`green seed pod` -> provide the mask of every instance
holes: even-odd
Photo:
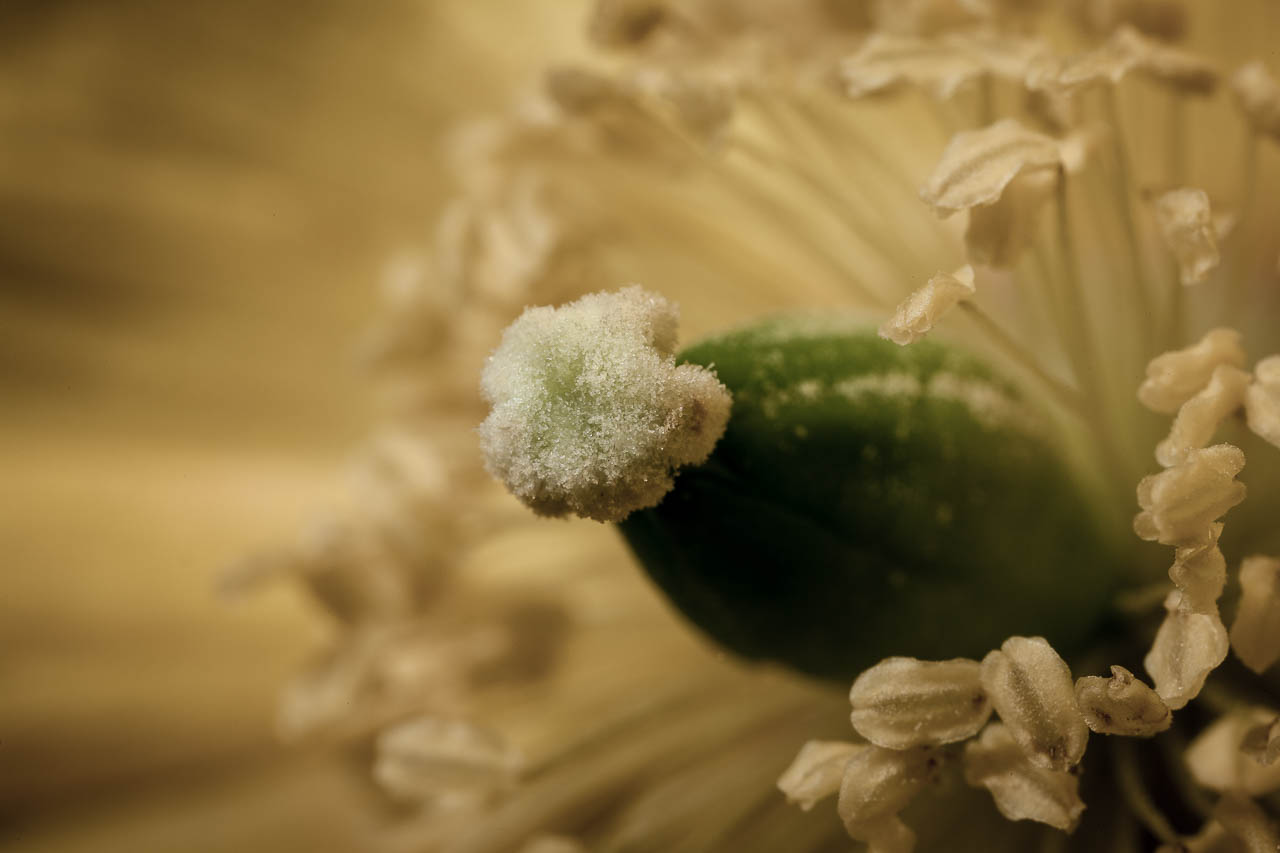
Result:
[[[728,429],[705,465],[686,470],[660,504],[629,516],[619,527],[650,576],[694,623],[722,645],[747,658],[777,661],[812,675],[846,681],[885,656],[900,655],[929,659],[981,656],[1011,635],[1042,635],[1068,655],[1095,633],[1118,579],[1119,553],[1095,516],[1094,507],[1069,470],[1048,423],[1014,386],[977,359],[933,340],[899,348],[866,329],[828,321],[781,319],[698,343],[680,356],[689,363],[713,368],[734,396]]]

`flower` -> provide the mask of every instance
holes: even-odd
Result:
[[[418,810],[396,833],[421,849],[821,849],[842,831],[878,851],[1012,849],[1067,842],[1075,849],[1206,849],[1213,838],[1259,850],[1277,844],[1267,772],[1279,699],[1264,673],[1279,656],[1273,512],[1277,336],[1258,317],[1263,264],[1258,157],[1274,124],[1274,86],[1256,65],[1232,78],[1239,109],[1218,109],[1218,70],[1195,49],[1198,24],[1216,13],[1175,3],[926,2],[868,4],[599,0],[589,32],[612,61],[554,70],[542,94],[458,140],[463,195],[442,220],[432,260],[395,291],[389,318],[367,349],[390,405],[387,430],[372,444],[357,509],[319,540],[266,567],[306,582],[345,627],[335,648],[291,688],[282,720],[293,735],[329,731],[371,743],[379,782]],[[860,672],[850,690],[852,732],[828,690],[777,667],[745,667],[700,644],[626,572],[627,558],[603,529],[536,523],[486,480],[467,440],[486,412],[475,390],[479,365],[494,346],[483,383],[492,410],[480,430],[489,467],[538,512],[611,520],[659,509],[621,528],[646,565],[669,552],[646,548],[635,524],[664,527],[706,496],[682,493],[720,436],[727,389],[737,394],[724,445],[766,420],[786,424],[799,444],[833,389],[878,411],[957,404],[927,438],[962,442],[950,462],[870,486],[917,496],[969,459],[994,461],[1008,436],[1041,436],[1023,410],[1043,409],[1054,438],[1034,446],[1069,472],[1034,478],[1049,526],[1062,527],[1050,504],[1079,490],[1101,547],[1040,537],[1017,549],[1014,511],[992,499],[986,527],[963,555],[938,547],[955,507],[905,508],[859,542],[899,597],[862,587],[874,609],[893,599],[921,609],[885,605],[883,642],[893,647],[991,622],[1014,577],[959,574],[949,598],[893,564],[906,538],[944,568],[1019,558],[1060,621],[946,661],[894,654]],[[793,558],[796,583],[815,577],[813,595],[765,601],[772,634],[744,628],[742,601],[719,592],[753,574],[653,574],[694,623],[736,651],[829,676],[840,667],[793,654],[789,624],[810,651],[846,605],[816,524],[805,528],[806,497],[781,488],[736,521],[753,532],[738,560]],[[671,299],[680,300],[692,337],[796,305],[821,306],[922,355],[965,348],[1011,381],[973,372],[836,374],[749,385],[807,346],[830,354],[854,333],[829,317],[753,327],[676,367]],[[1210,110],[1247,148],[1238,185],[1226,182],[1191,130]],[[699,515],[669,553],[722,534]],[[841,484],[851,462],[835,456],[811,481]],[[636,280],[663,296],[585,294]],[[1062,6],[1088,6],[1083,32],[1061,20]],[[832,794],[843,829],[813,809]],[[1083,594],[1110,600],[1107,616],[1085,611]],[[569,303],[560,309],[535,308],[498,336],[526,304]],[[1153,131],[1143,114],[1163,108],[1170,124]],[[733,444],[748,464],[764,445]]]

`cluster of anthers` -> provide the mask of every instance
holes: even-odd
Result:
[[[1280,557],[1246,556],[1237,572],[1242,595],[1229,633],[1217,607],[1228,581],[1227,562],[1218,545],[1226,513],[1245,499],[1245,486],[1236,479],[1246,463],[1242,449],[1227,443],[1210,444],[1223,423],[1241,414],[1252,433],[1280,447],[1280,355],[1263,358],[1249,372],[1239,331],[1216,327],[1190,346],[1152,359],[1137,397],[1151,411],[1174,416],[1167,436],[1154,450],[1162,471],[1140,480],[1134,530],[1140,538],[1175,548],[1163,620],[1143,661],[1154,688],[1116,664],[1108,677],[1089,675],[1074,680],[1067,664],[1042,637],[1012,637],[982,660],[925,661],[891,657],[859,675],[850,692],[853,726],[865,743],[807,742],[777,784],[789,799],[806,809],[838,791],[838,811],[850,835],[882,853],[911,851],[916,836],[898,815],[950,761],[962,760],[964,780],[991,793],[998,811],[1010,820],[1034,820],[1071,833],[1085,810],[1078,779],[1090,734],[1147,738],[1169,729],[1175,712],[1199,695],[1209,674],[1233,652],[1258,675],[1280,660]],[[1032,245],[1040,208],[1057,195],[1065,261],[1071,264],[1063,184],[1100,142],[1095,131],[1077,131],[1057,139],[1008,119],[956,135],[920,195],[940,216],[969,211],[966,247],[973,264],[1005,267]],[[968,38],[952,35],[908,50],[902,38],[874,38],[843,67],[849,86],[858,93],[905,79],[951,91],[965,73],[998,74],[1016,64],[1028,87],[1059,109],[1071,109],[1071,97],[1090,83],[1115,82],[1133,70],[1188,91],[1211,91],[1217,79],[1210,67],[1188,54],[1124,29],[1096,51],[1053,64],[1029,54],[1003,53],[1000,66],[976,64]],[[1228,836],[1252,852],[1280,850],[1280,839],[1263,810],[1249,798],[1280,788],[1280,714],[1260,708],[1228,714],[1203,734],[1185,755],[1198,782],[1223,794],[1199,837],[1180,840],[1168,822],[1130,781],[1131,807],[1169,850],[1204,850]],[[968,264],[952,274],[939,274],[907,298],[880,330],[881,336],[904,346],[922,338],[950,311],[961,305],[1071,410],[1093,395],[1087,348],[1067,355],[1083,388],[1068,387],[1047,374],[970,301],[976,292],[974,267]],[[1230,218],[1213,216],[1205,191],[1179,186],[1153,197],[1154,222],[1175,262],[1182,287],[1206,283],[1219,264],[1218,242],[1231,227]],[[1243,68],[1233,80],[1237,100],[1256,129],[1274,134],[1280,106],[1276,85],[1256,62]],[[1055,296],[1073,338],[1087,340],[1087,321],[1074,284]]]

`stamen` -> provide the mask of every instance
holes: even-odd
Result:
[[[777,785],[791,803],[797,804],[804,811],[810,811],[816,803],[840,790],[846,767],[853,756],[872,747],[865,745],[833,741],[821,741],[813,740],[805,743],[792,763],[778,780]]]
[[[851,687],[852,723],[859,734],[878,746],[891,749],[907,749],[918,746],[939,745],[966,739],[981,730],[993,710],[980,682],[980,665],[977,661],[961,659],[936,662],[921,661],[911,658],[896,657],[886,659],[860,675]]]
[[[880,337],[903,346],[907,345],[923,338],[943,316],[958,304],[972,297],[975,291],[973,268],[967,265],[952,274],[939,274],[932,277],[924,287],[916,291],[898,306],[893,317],[882,325],[879,330]]]
[[[996,347],[1033,375],[1060,404],[1083,419],[1088,417],[1085,399],[1078,390],[1047,373],[1031,353],[1014,339],[974,302],[965,300],[960,302],[958,307],[967,313],[982,330],[985,336],[994,343]]]
[[[1012,737],[1034,765],[1065,772],[1079,763],[1086,749],[1089,732],[1077,706],[1074,687],[1068,666],[1044,638],[1012,637],[1003,643],[1001,649],[990,652],[982,661],[981,676],[982,684],[994,707]]]
[[[1237,104],[1247,118],[1255,133],[1268,135],[1280,141],[1280,85],[1261,61],[1253,61],[1239,69],[1231,78],[1230,85]]]
[[[1069,209],[1064,168],[1060,173],[1056,191],[1057,209],[1058,243],[1062,263],[1065,268],[1065,277],[1058,295],[1059,306],[1062,311],[1065,348],[1079,384],[1087,399],[1102,402],[1106,400],[1105,388],[1098,371],[1095,337],[1084,300],[1084,282],[1081,276]],[[1106,415],[1110,407],[1101,405],[1090,409],[1091,416],[1086,421],[1093,433],[1107,471],[1117,485],[1125,481],[1125,472],[1132,469],[1131,461],[1117,447],[1115,435]]]
[[[1139,388],[1138,398],[1149,409],[1162,413],[1173,413],[1208,383],[1216,367],[1223,364],[1243,368],[1246,362],[1240,332],[1227,328],[1218,328],[1210,331],[1197,343],[1184,349],[1164,353],[1151,361],[1147,367],[1146,379]]]
[[[1043,767],[1032,762],[1016,740],[1008,725],[993,723],[985,729],[979,739],[966,744],[964,752],[964,772],[966,783],[976,787],[985,787],[991,792],[997,809],[1009,820],[1032,820],[1049,825],[1068,833],[1074,830],[1085,809],[1085,805],[1078,795],[1079,778],[1075,773]]]
[[[1264,766],[1270,766],[1280,759],[1280,715],[1267,723],[1262,723],[1248,730],[1241,741],[1241,751],[1251,759]]]
[[[1106,43],[1092,50],[1069,59],[1043,65],[1028,77],[1028,84],[1034,88],[1056,89],[1069,97],[1096,85],[1116,85],[1130,73],[1140,73],[1159,83],[1184,93],[1204,95],[1211,94],[1216,87],[1218,78],[1215,69],[1195,55],[1148,38],[1129,26],[1122,26],[1113,33]]]
[[[1245,558],[1239,571],[1239,578],[1242,594],[1230,635],[1231,647],[1239,658],[1253,671],[1261,674],[1280,659],[1280,559],[1256,555]]]
[[[852,838],[875,844],[885,838],[893,839],[897,849],[910,850],[910,845],[901,845],[914,835],[896,817],[935,775],[940,754],[932,748],[919,748],[901,751],[885,749],[874,746],[853,754],[847,763],[839,795],[838,812]]]
[[[1148,737],[1167,729],[1172,724],[1172,713],[1154,690],[1136,678],[1125,668],[1113,664],[1111,678],[1088,676],[1078,679],[1075,686],[1076,700],[1086,723],[1093,732],[1100,734]]]
[[[1151,292],[1151,282],[1143,267],[1141,243],[1138,233],[1130,188],[1134,187],[1133,172],[1115,87],[1104,87],[1104,100],[1107,112],[1107,118],[1112,130],[1113,150],[1118,173],[1113,185],[1116,192],[1116,203],[1121,215],[1126,240],[1128,265],[1130,270],[1131,285],[1138,297],[1141,320],[1140,325],[1142,335],[1141,352],[1148,353],[1155,348],[1154,301]]]
[[[992,75],[1021,82],[1032,60],[1046,51],[1045,46],[1034,40],[957,32],[930,39],[876,32],[851,56],[842,61],[839,72],[845,93],[849,98],[859,98],[908,84],[922,88],[938,101],[950,100],[961,87],[973,81],[979,81],[980,91],[989,94]]]
[[[1158,630],[1151,649],[1144,659],[1144,666],[1151,675],[1157,692],[1170,709],[1178,710],[1199,694],[1208,675],[1224,661],[1229,648],[1227,632],[1216,610],[1207,613],[1193,610],[1185,604],[1182,592],[1172,591],[1166,601],[1167,616]]]
[[[1280,849],[1280,833],[1264,811],[1257,804],[1235,792],[1228,792],[1222,797],[1214,811],[1214,816],[1247,853],[1274,853]]]
[[[765,167],[793,177],[817,200],[828,207],[837,217],[844,221],[851,236],[863,243],[871,250],[881,253],[892,266],[898,269],[910,269],[913,259],[910,249],[900,241],[895,233],[883,229],[882,220],[872,218],[850,203],[849,195],[833,190],[829,182],[803,164],[796,162],[775,151],[769,150],[739,135],[732,140],[733,149],[741,152]],[[883,234],[883,239],[866,239],[871,235]]]
[[[521,762],[518,754],[496,733],[467,722],[422,717],[387,728],[377,739],[377,757],[373,771],[375,779],[393,795],[401,799],[420,800],[444,794],[465,792],[481,798],[513,785]]]
[[[1168,545],[1189,545],[1204,541],[1210,536],[1211,524],[1244,499],[1246,491],[1245,485],[1234,480],[1246,463],[1243,452],[1229,444],[1220,444],[1204,449],[1190,451],[1186,461],[1163,472],[1143,478],[1137,489],[1138,502],[1144,510],[1135,517],[1134,528],[1140,538]]]
[[[1061,145],[1050,137],[1026,129],[1015,120],[1005,119],[987,128],[958,133],[947,146],[934,170],[921,189],[921,198],[944,217],[960,211],[994,203],[999,200],[1006,187],[1021,174],[1043,169],[1058,169],[1062,163]]]
[[[1255,380],[1245,391],[1245,404],[1248,427],[1256,434],[1276,447],[1280,447],[1280,356],[1270,356],[1259,361],[1254,370]]]
[[[1208,385],[1181,406],[1174,420],[1168,437],[1157,445],[1155,455],[1158,462],[1167,468],[1185,462],[1191,452],[1206,447],[1222,422],[1244,405],[1251,378],[1250,373],[1228,365],[1221,365],[1215,368]]]
[[[1239,791],[1250,796],[1259,796],[1280,789],[1280,763],[1264,765],[1242,752],[1241,745],[1250,731],[1261,725],[1269,725],[1277,716],[1273,708],[1238,706],[1217,720],[1200,733],[1185,751],[1185,762],[1198,784],[1212,791]]]
[[[1168,146],[1168,163],[1167,167],[1170,185],[1181,186],[1187,181],[1188,168],[1188,141],[1186,113],[1187,99],[1177,90],[1168,92],[1167,103],[1167,128],[1165,136]]]
[[[1191,286],[1205,282],[1219,263],[1220,257],[1216,243],[1216,232],[1207,194],[1201,189],[1183,188],[1166,192],[1155,200],[1155,216],[1165,243],[1174,255],[1178,266],[1182,285]]]
[[[1216,613],[1218,600],[1225,586],[1227,576],[1225,559],[1217,544],[1224,525],[1216,523],[1210,526],[1209,538],[1205,541],[1176,549],[1174,562],[1169,571],[1169,577],[1183,595],[1183,603],[1196,612]]]

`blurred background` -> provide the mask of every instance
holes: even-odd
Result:
[[[364,826],[363,793],[330,755],[279,745],[271,731],[277,690],[316,645],[319,621],[290,587],[232,604],[214,594],[217,572],[252,550],[293,540],[303,523],[340,494],[343,459],[368,426],[370,406],[351,353],[376,304],[379,278],[394,252],[423,246],[450,185],[441,145],[451,124],[509,104],[547,55],[574,52],[583,2],[560,0],[313,0],[309,2],[11,2],[0,10],[0,576],[0,851],[359,850]]]

